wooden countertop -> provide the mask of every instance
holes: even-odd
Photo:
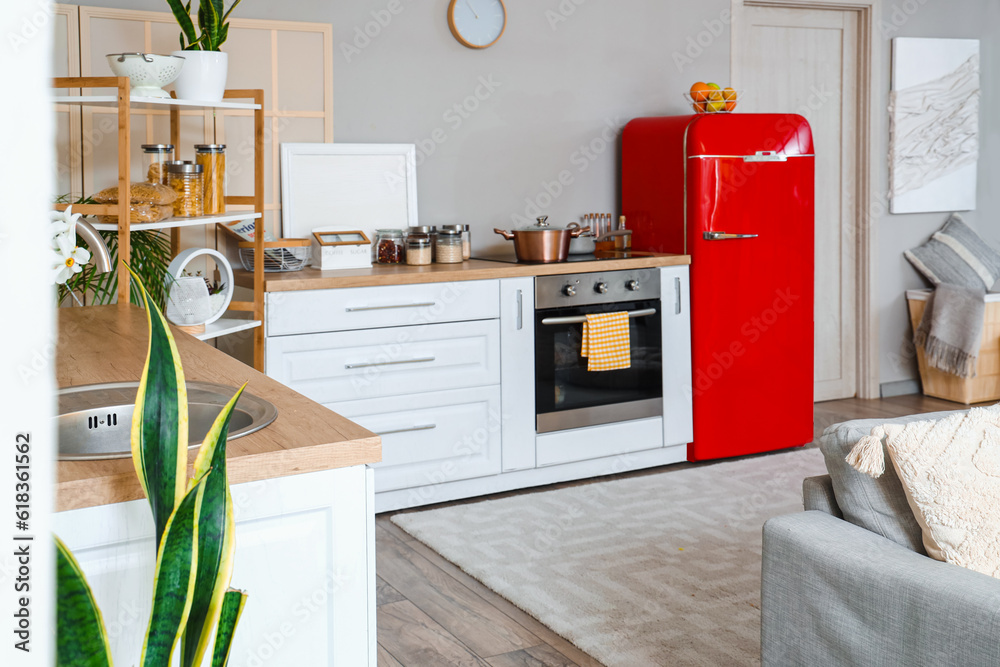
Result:
[[[516,264],[474,259],[458,264],[432,264],[427,266],[375,265],[370,268],[327,271],[307,268],[300,271],[265,274],[265,291],[274,292],[340,288],[416,284],[579,273],[650,268],[690,264],[690,256],[637,252],[633,252],[627,257],[580,262],[571,262],[544,264]],[[252,287],[252,274],[244,271],[236,271],[236,283]]]
[[[237,387],[249,380],[247,391],[271,402],[278,408],[277,420],[263,430],[228,442],[229,479],[234,484],[377,462],[381,460],[381,441],[376,435],[191,336],[173,328],[186,379],[212,382]],[[145,313],[137,307],[120,308],[114,305],[82,308],[67,308],[58,310],[57,384],[59,388],[100,383],[139,381],[148,347],[148,328]],[[75,509],[144,498],[131,458],[95,461],[59,461],[56,511]],[[190,450],[189,460],[193,463],[195,450]]]

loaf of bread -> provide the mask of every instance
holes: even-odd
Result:
[[[177,193],[169,187],[157,183],[141,182],[135,182],[130,185],[130,204],[139,204],[163,206],[172,204],[177,198]],[[119,189],[117,185],[105,189],[93,196],[94,200],[102,204],[115,204],[119,202]]]
[[[173,213],[173,206],[169,204],[165,205],[143,204],[130,204],[130,223],[142,223],[157,222],[172,217]],[[118,224],[118,215],[100,215],[96,217],[100,223],[113,224]]]

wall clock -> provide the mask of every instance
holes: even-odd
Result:
[[[484,49],[496,43],[504,32],[506,24],[506,10],[503,0],[451,0],[448,10],[448,18],[450,29],[457,40],[466,47],[476,49]]]

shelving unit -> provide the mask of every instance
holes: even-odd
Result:
[[[151,108],[170,110],[170,143],[180,147],[180,110],[197,109],[250,110],[254,116],[254,193],[250,195],[226,195],[226,205],[252,206],[254,210],[193,218],[172,218],[160,222],[129,224],[130,204],[128,196],[121,197],[118,205],[73,205],[74,212],[89,215],[118,215],[118,224],[94,224],[96,230],[117,231],[119,261],[128,262],[131,256],[130,232],[145,230],[171,230],[171,247],[173,256],[179,251],[181,227],[213,225],[240,220],[255,220],[255,253],[261,257],[264,249],[263,213],[264,209],[264,95],[261,89],[226,90],[223,101],[215,103],[163,98],[130,97],[130,80],[126,77],[62,77],[52,80],[55,89],[116,89],[116,95],[63,95],[54,97],[55,103],[63,105],[117,107],[118,165],[118,193],[129,193],[131,184],[130,142],[132,109]],[[205,332],[196,336],[202,341],[246,330],[253,330],[253,366],[263,372],[264,358],[264,333],[262,325],[264,314],[264,269],[262,261],[253,271],[253,301],[232,301],[227,310],[245,317],[224,317],[207,326]],[[118,268],[118,303],[123,308],[129,305],[131,275],[121,263]],[[57,209],[64,210],[68,205],[56,205]]]

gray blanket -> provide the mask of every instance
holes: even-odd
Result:
[[[963,378],[975,377],[977,357],[980,348],[985,312],[985,291],[981,288],[973,288],[941,283],[929,298],[920,323],[914,335],[914,345],[924,348],[926,359],[929,366]]]

